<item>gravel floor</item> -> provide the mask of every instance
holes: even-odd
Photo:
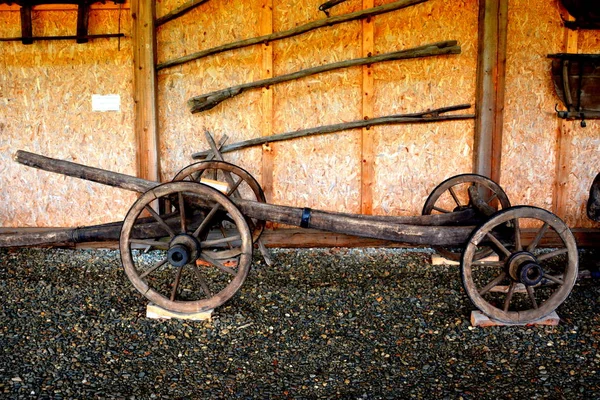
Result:
[[[0,249],[0,398],[78,399],[111,398],[137,399],[322,398],[364,399],[429,398],[433,399],[528,398],[600,398],[600,354],[596,351],[600,342],[600,284],[592,279],[580,280],[570,298],[558,310],[562,323],[556,327],[512,327],[472,328],[468,322],[472,307],[461,287],[458,267],[430,266],[431,251],[420,249],[402,250],[340,249],[280,250],[274,252],[275,266],[268,267],[256,257],[253,269],[239,293],[207,322],[163,321],[145,319],[145,301],[130,285],[121,269],[118,252],[22,249],[12,250]],[[582,253],[582,267],[595,262],[594,252]]]

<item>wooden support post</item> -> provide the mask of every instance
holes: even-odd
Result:
[[[553,211],[559,218],[564,219],[566,215],[567,203],[568,202],[567,187],[570,170],[571,158],[570,160],[572,138],[573,122],[565,119],[559,119],[558,135],[556,143],[556,173],[553,197]],[[577,53],[578,47],[578,31],[564,28],[564,46],[567,53]],[[562,17],[569,22],[575,19],[565,11]]]
[[[272,203],[273,197],[273,168],[277,145],[267,143],[263,145],[261,172],[262,177],[261,182],[267,201]],[[273,130],[273,89],[270,87],[263,87],[261,95],[262,116],[261,131],[261,136],[268,136],[272,134]],[[273,33],[273,0],[262,0],[262,4],[260,26],[260,35],[268,35]],[[262,62],[261,79],[268,79],[273,77],[273,48],[271,42],[266,42],[261,45],[262,51]],[[273,225],[269,222],[268,225]]]
[[[89,14],[89,4],[85,2],[81,2],[78,6],[77,25],[76,37],[77,36],[76,42],[80,44],[89,42],[87,36],[88,36]]]
[[[135,133],[137,145],[137,173],[139,178],[155,181],[160,181],[159,170],[158,134],[156,86],[155,58],[156,50],[156,45],[154,24],[155,14],[155,2],[151,0],[132,0],[132,31],[134,50],[134,73]]]
[[[31,14],[32,10],[32,5],[23,5],[20,10],[21,22],[21,38],[22,44],[32,44],[33,42],[32,18]]]
[[[506,53],[508,14],[508,0],[480,0],[479,5],[478,65],[477,72],[476,105],[476,113],[473,168],[474,172],[491,178],[496,181],[500,179],[504,102]]]
[[[361,140],[361,213],[369,215],[373,213],[373,195],[374,173],[374,128],[362,128]],[[373,118],[373,94],[374,84],[372,64],[362,66],[362,116],[365,120]],[[362,20],[362,57],[372,57],[374,49],[374,33],[372,17]],[[374,0],[363,0],[363,9],[373,8]]]

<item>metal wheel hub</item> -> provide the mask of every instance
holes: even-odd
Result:
[[[522,283],[527,286],[533,286],[540,283],[544,275],[544,271],[538,263],[536,257],[531,253],[524,251],[516,252],[507,260],[506,265],[507,272],[513,281]]]
[[[170,264],[176,267],[182,267],[195,260],[198,258],[201,246],[197,239],[193,236],[188,234],[182,234],[176,236],[171,240],[167,254],[167,258]]]

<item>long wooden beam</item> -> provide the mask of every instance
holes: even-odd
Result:
[[[315,21],[284,31],[262,35],[258,37],[248,39],[231,43],[197,52],[175,59],[161,63],[157,65],[157,70],[161,70],[167,68],[183,64],[197,59],[224,52],[242,48],[258,44],[271,42],[300,35],[320,28],[327,27],[347,22],[371,17],[397,10],[428,1],[429,0],[401,0],[395,2],[364,10],[338,16],[331,17]]]
[[[209,0],[191,0],[179,7],[161,17],[157,18],[155,22],[155,26],[158,27],[164,24],[185,14],[199,6],[207,2]]]
[[[305,129],[301,130],[255,138],[223,146],[221,149],[221,153],[236,151],[244,148],[303,137],[326,134],[355,129],[369,129],[374,126],[385,125],[424,123],[470,119],[474,118],[475,114],[463,114],[439,115],[447,110],[450,111],[469,108],[469,104],[445,108],[417,114],[401,114],[360,120]],[[208,150],[191,154],[193,159],[202,159],[209,155],[212,151]]]
[[[382,62],[419,58],[451,54],[460,54],[461,48],[455,40],[451,40],[440,42],[432,43],[417,47],[373,56],[353,59],[318,66],[301,70],[295,72],[253,82],[242,84],[216,91],[194,97],[187,101],[192,113],[196,113],[212,109],[223,101],[236,96],[248,90],[265,87],[335,70],[357,66],[367,65]]]

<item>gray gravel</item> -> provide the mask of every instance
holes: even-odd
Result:
[[[117,251],[0,249],[0,398],[80,399],[111,398],[135,399],[324,398],[363,399],[430,398],[438,399],[525,398],[600,398],[600,354],[596,351],[600,341],[600,285],[594,279],[581,280],[558,312],[562,320],[558,327],[512,327],[472,328],[468,322],[472,307],[461,287],[458,267],[430,266],[431,250],[336,249],[282,250],[274,251],[275,266],[267,267],[258,259],[240,292],[207,322],[163,321],[145,319],[145,300],[132,288],[121,269]],[[593,263],[594,253],[582,253],[582,265]]]

